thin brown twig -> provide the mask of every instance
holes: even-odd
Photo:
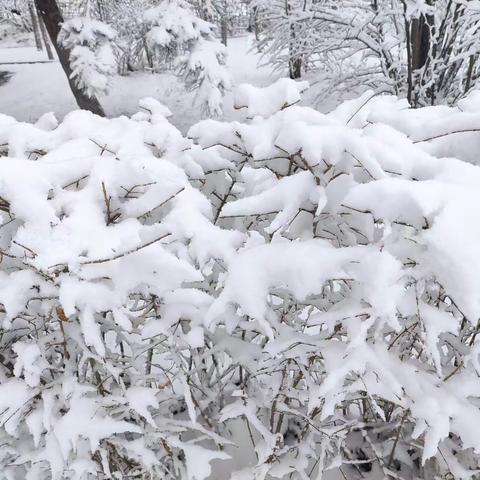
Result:
[[[89,260],[82,262],[81,261],[81,265],[87,265],[107,263],[137,252],[154,244],[171,235],[171,233],[166,233],[161,236],[142,245],[133,249],[117,254],[111,257],[101,259]]]

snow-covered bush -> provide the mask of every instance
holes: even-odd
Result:
[[[131,119],[106,120],[81,111],[70,113],[56,129],[52,118],[43,118],[39,126],[16,123],[7,117],[1,117],[0,143],[8,142],[8,157],[2,158],[0,188],[2,214],[0,291],[1,313],[0,422],[1,426],[0,478],[79,478],[116,478],[148,472],[151,478],[205,478],[209,460],[227,456],[216,447],[225,441],[194,420],[199,390],[193,390],[193,376],[202,376],[201,351],[209,341],[203,334],[203,316],[212,299],[199,287],[206,281],[201,272],[213,258],[226,261],[242,243],[242,233],[221,230],[212,224],[209,200],[189,184],[189,176],[200,180],[211,166],[200,150],[188,154],[182,152],[191,144],[164,118],[168,111],[152,99],[141,102],[142,112]],[[199,359],[192,356],[190,351],[199,353]],[[185,440],[182,432],[190,432]]]
[[[170,112],[153,99],[142,100],[138,114],[109,120],[83,112],[71,112],[59,126],[50,114],[31,126],[0,115],[0,443],[0,479],[134,478],[202,480],[208,478],[243,480],[334,478],[406,479],[471,478],[478,474],[480,410],[478,319],[480,315],[478,215],[480,168],[471,164],[480,125],[480,107],[475,95],[460,110],[438,107],[413,111],[395,97],[366,95],[325,115],[297,103],[306,85],[283,80],[263,90],[242,86],[235,104],[248,109],[249,121],[225,123],[207,119],[191,128],[187,139],[166,120]]]
[[[246,372],[238,402],[224,410],[222,419],[244,417],[256,426],[258,465],[237,478],[254,478],[321,475],[322,470],[339,469],[347,477],[392,478],[469,478],[477,472],[480,447],[473,425],[480,422],[477,337],[480,300],[475,272],[480,258],[477,246],[478,228],[474,212],[478,200],[479,168],[452,158],[438,158],[428,153],[443,148],[430,140],[437,138],[455,147],[459,133],[478,129],[480,110],[471,103],[468,114],[449,109],[408,110],[405,101],[369,95],[343,105],[327,116],[305,107],[291,106],[265,118],[256,116],[251,124],[232,123],[228,125],[207,121],[192,128],[190,134],[203,146],[223,153],[239,167],[228,173],[229,186],[211,196],[224,225],[246,232],[252,239],[230,264],[225,281],[206,318],[210,329],[224,325],[227,331],[259,347],[253,365],[250,357],[242,366]],[[243,90],[241,104],[255,109],[262,94],[251,87]],[[411,139],[382,121],[414,131],[419,122],[423,115],[424,137]],[[279,85],[270,93],[270,99],[279,96]]]
[[[197,96],[198,103],[211,115],[221,114],[222,108],[222,98],[226,90],[231,89],[231,82],[230,75],[226,66],[226,49],[215,37],[212,31],[212,25],[196,16],[187,2],[180,0],[163,0],[159,5],[146,11],[144,17],[148,32],[146,36],[148,44],[159,55],[163,62],[170,61],[175,63],[183,74],[188,85],[193,88],[198,89]]]
[[[116,73],[117,66],[111,43],[115,36],[115,31],[103,22],[87,17],[76,17],[63,23],[59,36],[59,42],[70,51],[70,66],[72,70],[71,76],[79,88],[90,97],[107,93],[109,84],[109,77]]]

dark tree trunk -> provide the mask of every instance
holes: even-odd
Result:
[[[472,78],[475,65],[476,61],[476,56],[474,55],[470,55],[469,60],[469,68],[468,66],[467,76],[465,84],[465,88],[464,92],[465,94],[469,92],[471,88],[472,82]]]
[[[434,25],[434,19],[432,15],[422,15],[409,21],[406,16],[406,2],[404,1],[404,6],[405,28],[407,43],[408,73],[408,93],[407,97],[411,106],[415,108],[420,105],[420,93],[424,84],[424,69],[428,66],[432,52],[432,47],[431,42]],[[435,92],[434,87],[430,87],[427,94],[432,104],[434,103]]]
[[[59,60],[68,80],[72,92],[80,109],[88,110],[97,115],[106,116],[103,109],[96,97],[89,97],[75,85],[74,81],[71,77],[72,72],[69,61],[69,50],[60,45],[57,39],[60,32],[63,19],[61,12],[55,0],[35,0],[36,7],[43,21],[53,45],[57,53]]]
[[[431,32],[430,30],[432,25],[433,19],[428,16],[421,15],[419,18],[413,19],[411,26],[412,54],[412,66],[413,70],[417,70],[423,68],[427,61],[430,50],[430,40]]]
[[[258,7],[254,7],[253,12],[254,32],[256,41],[259,41],[260,37],[260,33],[259,14]]]
[[[222,42],[226,47],[228,42],[229,24],[229,6],[227,0],[223,0],[221,7],[221,21],[220,19],[221,25],[220,24],[221,30],[221,38]]]
[[[221,19],[221,40],[224,46],[227,46],[228,40],[228,20],[226,16]]]
[[[298,57],[296,58],[290,59],[289,64],[289,75],[291,79],[297,79],[301,78],[302,74],[302,59]]]
[[[289,77],[292,79],[297,79],[301,77],[302,73],[302,58],[298,51],[299,49],[298,41],[297,36],[296,26],[295,22],[291,22],[289,28],[289,60],[288,58]],[[285,13],[288,18],[292,15],[291,11],[292,7],[289,0],[285,0]]]
[[[301,78],[302,74],[302,58],[298,52],[298,45],[296,37],[295,27],[293,23],[290,27],[289,64],[289,77],[292,79],[297,79]]]

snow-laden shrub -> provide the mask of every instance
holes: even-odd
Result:
[[[141,102],[142,111],[133,118],[106,120],[81,111],[69,114],[57,129],[43,118],[41,124],[50,130],[1,118],[0,138],[8,143],[8,156],[1,158],[0,203],[2,209],[0,258],[1,364],[0,370],[1,478],[115,478],[146,473],[156,478],[206,478],[210,459],[227,457],[218,447],[225,441],[195,421],[195,405],[200,391],[193,391],[192,368],[202,368],[203,360],[190,356],[190,350],[200,352],[210,340],[204,336],[203,317],[212,299],[207,293],[207,276],[201,273],[213,259],[226,262],[243,242],[243,233],[222,230],[212,224],[210,201],[189,183],[189,178],[202,179],[212,163],[199,149],[183,154],[190,144],[165,118],[169,111],[150,98]],[[213,168],[223,167],[227,162],[214,162]],[[190,435],[183,441],[183,431]]]
[[[72,70],[71,76],[78,88],[91,97],[108,92],[109,78],[116,73],[116,61],[111,42],[115,37],[115,31],[103,22],[86,17],[76,17],[63,23],[59,36],[59,42],[70,51],[70,66]]]
[[[188,140],[166,120],[170,112],[153,99],[142,100],[139,114],[108,120],[83,112],[71,112],[59,126],[50,115],[31,126],[0,115],[0,406],[0,479],[86,479],[93,478],[222,479],[396,478],[401,479],[470,478],[478,474],[480,410],[478,319],[480,315],[478,194],[480,168],[458,159],[442,157],[440,151],[471,139],[480,123],[480,109],[471,98],[468,112],[443,108],[412,111],[394,97],[362,97],[326,115],[296,103],[303,84],[280,82],[264,90],[242,87],[235,105],[248,108],[251,121],[226,123],[208,120],[191,127]],[[425,138],[412,127],[425,124]],[[278,106],[259,105],[259,98]]]
[[[477,338],[480,298],[476,272],[480,258],[477,239],[479,226],[474,214],[478,202],[479,168],[452,158],[438,158],[430,154],[447,146],[460,152],[459,142],[479,126],[480,110],[471,100],[469,112],[443,108],[408,111],[406,101],[368,95],[325,116],[307,107],[291,106],[282,83],[267,90],[241,87],[237,104],[253,112],[269,111],[260,99],[276,99],[280,112],[255,117],[250,124],[206,121],[191,128],[190,135],[208,150],[219,152],[238,167],[228,170],[226,186],[221,172],[205,183],[222,225],[247,233],[251,239],[231,263],[206,320],[210,330],[220,326],[258,351],[237,360],[243,370],[238,402],[225,408],[221,420],[242,417],[254,425],[258,464],[234,478],[321,478],[321,471],[334,469],[350,478],[445,478],[468,478],[476,473],[480,443],[473,426],[480,422]],[[378,120],[384,118],[409,132],[412,138]],[[476,139],[463,146],[464,151],[475,146]],[[284,91],[284,101],[277,101]]]
[[[212,30],[212,25],[196,16],[187,2],[182,0],[163,0],[160,4],[146,11],[144,15],[145,24],[148,31],[146,35],[147,43],[151,48],[164,61],[173,61],[178,67],[190,87],[197,89],[197,101],[210,115],[219,115],[222,111],[222,101],[225,91],[231,89],[231,79],[226,64],[227,53],[225,47],[216,39]]]

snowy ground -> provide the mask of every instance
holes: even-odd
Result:
[[[8,83],[0,87],[0,112],[13,116],[19,120],[34,121],[46,112],[53,111],[60,120],[68,112],[77,108],[62,69],[57,61],[48,62],[46,52],[37,52],[33,46],[12,47],[0,45],[0,71],[10,71],[13,75]],[[171,121],[183,131],[200,119],[201,114],[198,108],[193,108],[195,97],[194,93],[186,93],[180,80],[171,74],[153,74],[141,72],[126,76],[113,78],[109,95],[101,99],[108,115],[114,116],[136,112],[139,98],[151,96],[168,106],[174,115]],[[228,47],[229,55],[229,67],[236,85],[245,82],[258,86],[265,86],[278,77],[268,67],[257,67],[259,55],[252,51],[252,37],[245,36],[230,39]],[[227,93],[224,116],[227,120],[237,117],[233,108],[232,95]],[[33,63],[11,64],[11,62],[40,62],[46,63]]]

